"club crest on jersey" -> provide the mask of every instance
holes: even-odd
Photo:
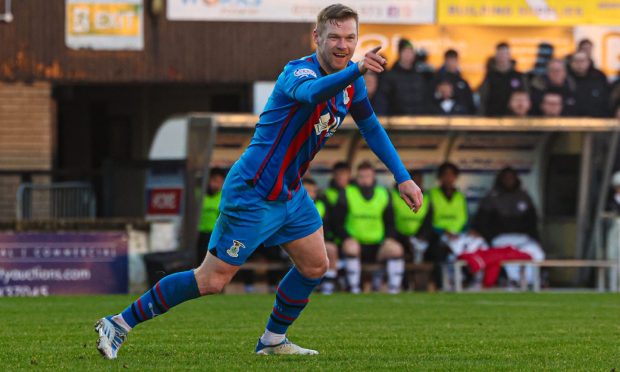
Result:
[[[349,95],[348,90],[351,86],[350,84],[343,92],[343,102],[346,106],[350,101],[350,99]]]
[[[245,245],[239,241],[235,240],[233,240],[233,244],[226,252],[228,255],[234,258],[237,258],[238,256],[239,251],[241,248],[245,248]]]
[[[319,135],[326,130],[326,137],[331,137],[336,131],[340,124],[340,117],[335,117],[337,118],[332,117],[330,113],[327,113],[320,116],[319,120],[314,126],[316,134]]]
[[[315,78],[317,77],[317,75],[313,70],[306,68],[301,68],[294,71],[294,76],[301,78],[309,76],[311,76]]]

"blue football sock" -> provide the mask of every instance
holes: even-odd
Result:
[[[183,302],[199,297],[200,294],[193,270],[190,270],[169,275],[160,280],[157,284],[144,294],[121,313],[123,318],[129,326],[133,328],[138,324],[154,317],[165,313],[171,308]]]
[[[267,324],[267,330],[279,334],[285,334],[288,328],[298,317],[309,301],[308,298],[317,285],[321,282],[322,278],[312,279],[302,276],[295,266],[293,267],[282,280],[279,285],[276,292],[276,298],[273,309]]]

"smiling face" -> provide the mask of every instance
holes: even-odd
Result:
[[[321,66],[327,73],[331,73],[339,71],[345,68],[352,57],[357,44],[358,26],[354,17],[340,20],[329,20],[322,28],[318,28],[313,31],[313,36],[314,40],[317,45],[317,56]]]

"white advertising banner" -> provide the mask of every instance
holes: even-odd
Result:
[[[168,20],[189,21],[257,21],[280,22],[315,22],[316,17],[320,10],[329,5],[334,3],[334,0],[167,0],[167,16]],[[360,22],[386,24],[432,24],[435,20],[435,0],[350,0],[342,2],[358,11],[360,18]]]

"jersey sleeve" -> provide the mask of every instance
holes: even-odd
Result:
[[[279,79],[280,88],[285,95],[292,99],[295,99],[295,93],[298,87],[303,83],[310,80],[316,80],[320,74],[316,69],[316,67],[310,63],[302,60],[290,62],[286,65]]]

